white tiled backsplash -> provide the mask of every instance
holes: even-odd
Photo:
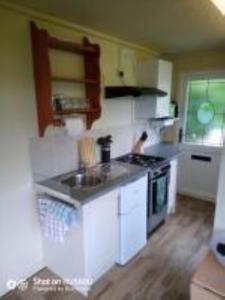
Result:
[[[30,142],[30,149],[32,170],[35,182],[37,181],[71,171],[78,168],[79,164],[78,141],[83,136],[92,136],[95,140],[99,137],[111,134],[113,141],[111,148],[111,154],[112,158],[130,152],[134,144],[140,137],[145,129],[148,133],[149,137],[145,144],[145,147],[156,144],[160,142],[160,135],[158,129],[152,128],[145,124],[140,124],[120,127],[110,127],[94,129],[86,132],[82,135],[77,136],[59,135],[40,138],[32,138]],[[98,162],[100,159],[100,149],[96,144],[97,160]]]

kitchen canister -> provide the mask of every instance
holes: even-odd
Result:
[[[212,238],[211,243],[211,249],[218,261],[224,268],[225,266],[225,231],[215,231]]]

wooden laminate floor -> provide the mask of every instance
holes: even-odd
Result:
[[[168,218],[167,222],[152,236],[147,245],[129,264],[124,267],[115,266],[95,284],[87,299],[75,291],[61,292],[46,292],[34,291],[30,285],[26,291],[22,291],[17,289],[3,297],[4,300],[72,300],[90,299],[103,300],[148,300],[185,300],[189,299],[189,285],[191,277],[199,263],[204,257],[208,249],[207,246],[211,235],[214,211],[214,206],[210,203],[182,196],[179,196],[177,211],[175,215]],[[57,278],[52,272],[47,269],[42,269],[37,275],[42,278]]]

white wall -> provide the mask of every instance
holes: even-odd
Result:
[[[32,138],[30,141],[30,147],[32,171],[35,181],[39,181],[60,174],[73,170],[79,167],[78,141],[83,136],[73,136],[61,135],[59,136],[52,136],[41,138]],[[145,144],[146,147],[160,142],[160,137],[157,129],[151,128],[144,123],[140,123],[134,125],[116,126],[110,127],[98,128],[85,132],[85,136],[92,136],[96,141],[98,137],[110,134],[112,135],[113,142],[111,146],[111,154],[112,158],[122,155],[131,151],[134,144],[140,137],[144,129],[148,132],[149,137]],[[96,144],[96,150],[97,160],[100,161],[100,149]]]
[[[0,49],[0,55],[1,59],[0,64],[0,127],[0,182],[0,295],[6,291],[5,283],[9,278],[17,280],[29,276],[42,267],[42,258],[41,239],[37,216],[33,191],[28,148],[28,137],[37,133],[36,123],[36,117],[34,97],[32,83],[31,53],[28,45],[30,44],[26,19],[20,16],[15,24],[15,14],[6,12],[0,9],[0,18],[1,22],[0,31],[1,42]]]
[[[215,216],[214,225],[214,230],[221,230],[225,231],[225,150],[224,148],[221,160],[220,170],[218,188],[217,199],[217,203]]]
[[[131,48],[132,55],[136,58],[143,57],[149,57],[151,51],[136,46],[132,48],[130,44],[106,36],[82,29],[65,22],[29,11],[3,8],[0,1],[0,35],[1,39],[0,48],[0,108],[0,179],[0,296],[7,291],[5,284],[8,279],[13,279],[17,280],[28,277],[33,273],[39,270],[43,265],[41,236],[35,204],[35,198],[32,187],[32,176],[29,153],[29,138],[37,135],[37,125],[34,90],[29,21],[34,20],[39,26],[47,29],[54,35],[67,39],[80,41],[85,34],[93,41],[101,44],[102,54],[101,66],[104,74],[101,82],[109,84],[118,84],[118,72],[119,54],[122,47]],[[130,124],[132,118],[131,114],[132,108],[131,101],[119,103],[103,103],[103,118],[95,125],[99,127],[125,125]],[[53,172],[76,167],[75,161],[71,167],[70,161],[65,159],[68,155],[63,145],[58,151],[61,157],[54,156],[52,163]],[[133,66],[136,61],[129,63],[130,70],[126,72],[131,81],[134,80]],[[45,153],[44,148],[50,145],[42,145],[42,149]],[[43,168],[49,172],[48,168],[42,164]],[[73,141],[63,141],[66,143],[73,143]],[[65,158],[61,165],[62,157]],[[120,125],[118,122],[119,114]],[[76,156],[76,150],[73,155]]]

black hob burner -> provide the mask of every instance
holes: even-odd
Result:
[[[133,164],[142,166],[147,167],[153,167],[157,164],[164,161],[165,159],[161,157],[154,156],[141,154],[130,153],[123,156],[117,158],[116,160],[121,162]]]

